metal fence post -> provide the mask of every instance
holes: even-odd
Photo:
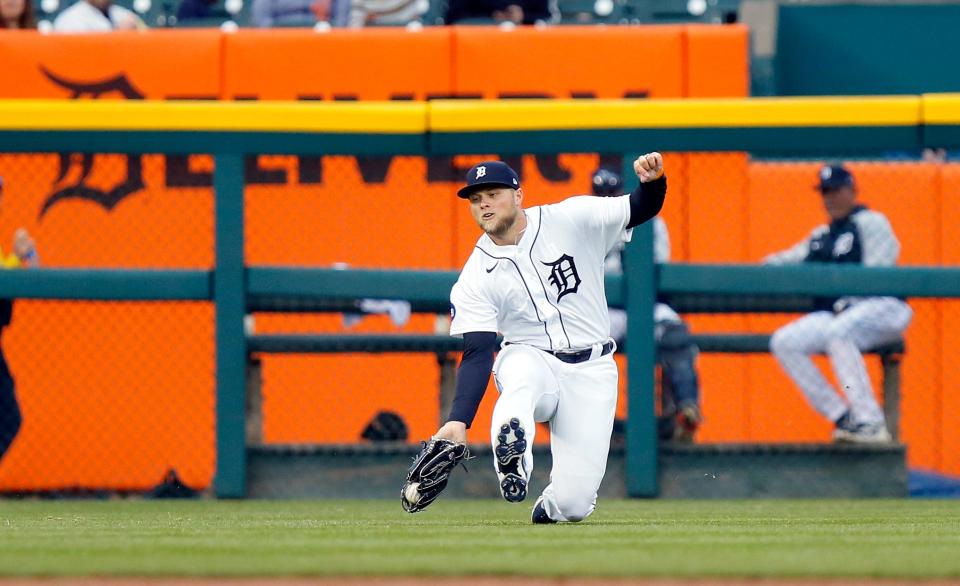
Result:
[[[216,496],[223,498],[239,498],[246,495],[245,397],[246,344],[243,320],[245,311],[243,187],[244,177],[243,154],[216,154],[214,177],[215,217],[215,255],[214,294],[216,326],[216,471],[214,486]]]
[[[657,442],[654,406],[655,358],[653,312],[656,295],[653,234],[653,222],[647,222],[633,229],[632,242],[626,246],[624,253],[624,285],[627,312],[628,384],[628,417],[626,427],[626,478],[628,495],[635,497],[653,497],[658,495],[657,468]],[[631,162],[639,155],[625,154],[623,166],[624,187],[628,190],[635,188],[638,181]]]

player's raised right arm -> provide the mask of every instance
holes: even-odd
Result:
[[[649,220],[658,214],[662,208],[667,190],[662,155],[657,152],[639,156],[634,162],[634,169],[640,181],[638,187],[629,195],[630,207],[630,218],[626,228],[632,228]]]

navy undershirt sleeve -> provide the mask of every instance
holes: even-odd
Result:
[[[493,332],[468,332],[463,334],[464,346],[464,351],[457,375],[455,396],[448,421],[459,421],[465,423],[468,429],[471,425],[488,384],[493,364],[493,355],[497,345],[497,334]]]
[[[633,228],[651,219],[658,214],[663,205],[667,187],[665,174],[658,179],[645,183],[640,183],[636,189],[630,193],[630,202],[631,216],[626,228]]]

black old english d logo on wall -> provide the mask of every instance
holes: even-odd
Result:
[[[558,290],[557,301],[559,302],[561,298],[569,293],[576,293],[581,282],[573,257],[563,253],[556,261],[550,262],[541,262],[545,265],[550,267],[550,274],[547,280]]]
[[[60,153],[58,175],[54,183],[54,192],[48,196],[40,210],[39,217],[43,218],[47,211],[61,201],[69,199],[79,199],[91,201],[110,211],[122,200],[144,188],[142,176],[142,155],[125,155],[126,163],[126,179],[108,190],[99,189],[86,184],[86,180],[93,168],[94,153]],[[121,74],[114,77],[98,81],[84,82],[69,80],[41,67],[42,73],[53,83],[71,92],[71,99],[91,98],[96,100],[105,94],[118,94],[126,99],[137,100],[146,97],[138,90]],[[74,184],[61,184],[74,166],[79,167],[79,177]]]

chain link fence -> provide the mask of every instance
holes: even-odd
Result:
[[[161,482],[171,469],[188,485],[203,489],[211,483],[215,466],[213,306],[202,302],[131,302],[49,301],[14,300],[11,323],[2,332],[2,347],[15,386],[4,386],[3,435],[10,443],[0,465],[0,491],[7,493],[79,493],[145,491]],[[12,254],[14,234],[25,229],[35,243],[40,266],[54,268],[209,269],[213,266],[212,158],[201,156],[63,153],[65,154],[0,154],[3,191],[0,200],[0,246],[5,256]]]
[[[140,491],[150,488],[172,467],[191,487],[209,487],[215,463],[213,309],[209,303],[140,303],[15,301],[14,320],[4,331],[3,348],[14,379],[23,422],[0,466],[0,491],[11,493],[85,488]],[[466,169],[486,156],[420,157],[249,156],[245,172],[246,263],[252,265],[402,269],[459,270],[480,233],[463,202],[454,196]],[[14,232],[23,227],[34,237],[43,267],[211,269],[213,262],[212,156],[204,155],[109,155],[1,154],[0,247],[9,254]],[[314,446],[370,443],[364,432],[382,413],[395,414],[389,431],[374,438],[413,443],[433,432],[444,415],[438,391],[456,356],[423,353],[257,354],[250,359],[251,417],[247,435],[252,444]],[[822,160],[756,160],[743,153],[667,153],[669,192],[663,215],[669,234],[672,263],[755,263],[806,238],[826,217],[823,201],[814,188]],[[769,352],[701,351],[696,361],[703,419],[694,442],[826,442],[834,426],[818,414]],[[913,313],[899,366],[900,438],[909,445],[910,465],[958,474],[960,437],[949,423],[960,409],[952,365],[960,316],[955,299],[909,300]],[[887,216],[901,246],[899,265],[940,265],[960,262],[956,233],[960,167],[947,161],[845,160],[856,180],[861,202]],[[255,313],[248,318],[248,333],[385,333],[446,334],[446,316],[411,313],[401,304],[372,301],[357,313]],[[599,166],[619,167],[617,156],[565,154],[507,158],[521,172],[527,207],[589,192],[591,173]],[[794,311],[752,312],[687,304],[679,311],[694,338],[736,334],[767,336],[803,314]],[[470,434],[471,441],[485,443],[495,392],[489,391]],[[882,406],[884,373],[879,354],[865,355],[871,390]],[[815,356],[814,363],[834,386],[838,384],[827,356]],[[625,359],[621,356],[620,418],[626,417]]]
[[[667,153],[669,195],[662,215],[668,228],[672,263],[756,263],[809,237],[815,228],[829,221],[817,188],[819,167],[827,162],[846,163],[856,180],[861,203],[886,215],[900,243],[899,265],[937,265],[955,262],[957,253],[951,253],[950,186],[958,177],[955,165],[940,161],[865,160],[828,158],[813,160],[757,160],[744,153]],[[441,161],[399,157],[364,175],[362,163],[350,158],[321,158],[324,186],[313,188],[314,209],[307,211],[311,195],[301,186],[248,187],[248,211],[292,195],[297,217],[310,218],[297,233],[288,233],[278,250],[254,250],[255,242],[265,243],[268,221],[248,212],[248,262],[272,264],[345,265],[369,268],[418,268],[459,270],[479,234],[464,204],[453,195],[464,170],[485,157],[463,156]],[[365,443],[363,431],[382,411],[390,411],[406,424],[395,437],[411,442],[430,435],[443,415],[436,397],[442,370],[434,354],[345,355],[260,356],[263,372],[263,442],[305,444]],[[695,442],[831,442],[834,425],[816,411],[770,352],[722,349],[701,352],[697,360],[703,417]],[[943,426],[952,404],[942,391],[949,386],[949,348],[943,341],[949,330],[952,300],[910,300],[913,313],[902,354],[864,354],[870,390],[883,408],[886,357],[900,379],[900,419],[890,425],[910,447],[911,465],[955,472],[949,448],[955,440]],[[527,206],[554,202],[570,195],[589,192],[589,174],[600,165],[619,168],[619,157],[591,155],[526,156],[508,160],[521,171]],[[342,315],[258,314],[255,321],[257,333],[444,333],[444,320],[416,314],[405,324],[385,315],[370,315],[356,322]],[[763,312],[717,311],[687,303],[681,313],[695,339],[734,335],[768,336],[804,314],[788,307]],[[488,393],[469,438],[484,444],[495,393]],[[817,352],[812,361],[836,389],[838,383],[829,357]],[[625,360],[620,356],[622,395],[617,417],[626,417]],[[276,157],[286,161],[288,177],[303,173],[295,157]],[[300,238],[318,254],[297,256]],[[301,432],[294,432],[292,411],[302,415]],[[363,179],[383,176],[383,182],[367,186]],[[548,442],[547,433],[538,433],[537,442]]]

